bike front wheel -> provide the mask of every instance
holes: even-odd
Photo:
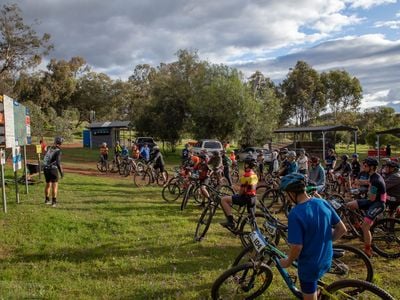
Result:
[[[107,172],[107,162],[103,161],[99,161],[98,163],[97,161],[97,168],[100,172],[105,173],[103,172]]]
[[[273,277],[272,270],[267,266],[263,264],[255,265],[251,262],[236,266],[222,273],[215,281],[212,287],[211,294],[212,299],[254,299],[261,295],[271,284]]]
[[[208,204],[203,210],[203,211],[198,221],[195,233],[195,241],[199,241],[200,242],[205,236],[208,230],[215,212],[216,208],[213,204]]]
[[[152,177],[150,173],[151,172],[136,172],[134,176],[134,182],[137,187],[143,187],[151,184]]]
[[[400,257],[400,220],[395,218],[385,218],[376,221],[371,228],[372,240],[372,249],[382,257],[391,258],[396,258]]]
[[[385,300],[394,300],[395,298],[388,293],[388,292],[369,282],[360,280],[352,279],[347,279],[338,281],[337,281],[326,287],[322,289],[320,299],[326,300],[331,299],[336,299],[340,300],[345,299],[365,299],[372,300],[376,299]]]
[[[176,201],[180,196],[181,194],[181,189],[178,183],[179,182],[173,181],[171,182],[165,186],[162,191],[162,198],[168,203]]]

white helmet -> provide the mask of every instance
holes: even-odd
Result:
[[[105,143],[104,141],[102,144],[103,147],[106,147],[107,145],[106,141]]]
[[[295,151],[290,151],[287,153],[287,157],[290,157],[295,158],[297,156]]]

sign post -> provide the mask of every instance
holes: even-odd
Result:
[[[42,153],[42,149],[41,145],[36,145],[36,151],[38,158],[38,167],[39,177],[39,181],[41,178],[41,156],[40,154]]]
[[[5,150],[1,149],[0,152],[0,165],[1,177],[2,191],[3,209],[4,213],[7,213],[7,204],[6,199],[5,184],[4,171],[4,167],[6,159],[5,154]]]
[[[18,183],[17,170],[21,169],[21,160],[20,147],[18,146],[12,148],[13,158],[14,179],[15,183],[16,199],[17,204],[21,203],[20,202],[19,191],[18,187]]]
[[[28,172],[27,168],[26,151],[26,145],[23,146],[24,156],[24,167],[25,183],[25,190],[26,194],[29,194],[28,183]]]

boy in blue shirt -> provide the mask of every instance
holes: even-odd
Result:
[[[309,197],[305,191],[306,185],[306,179],[302,174],[296,173],[284,176],[281,180],[280,188],[287,193],[290,200],[297,205],[290,212],[288,219],[288,241],[290,245],[289,253],[287,258],[281,260],[281,266],[287,268],[292,265],[293,261],[298,260],[298,274],[303,295],[303,299],[317,299],[317,282],[330,268],[333,254],[332,243],[346,233],[346,227],[337,214],[327,201],[321,199]]]

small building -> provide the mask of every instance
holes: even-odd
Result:
[[[83,138],[84,147],[97,148],[104,142],[106,142],[109,148],[114,147],[117,141],[128,146],[130,146],[132,134],[130,121],[108,121],[106,122],[95,122],[91,123],[87,126],[89,133],[84,134],[84,140]]]

